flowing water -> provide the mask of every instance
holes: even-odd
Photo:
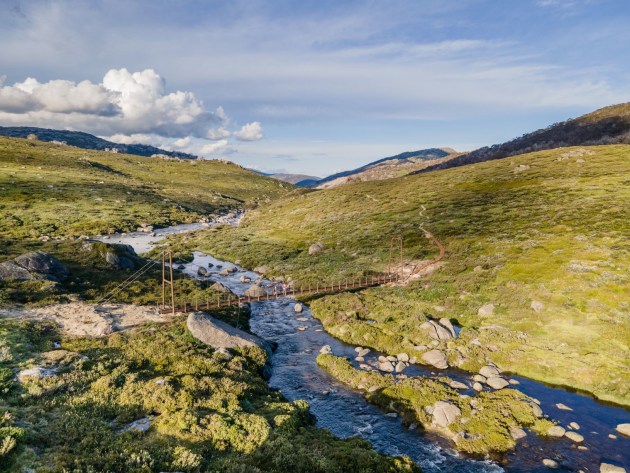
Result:
[[[463,457],[450,448],[449,442],[434,434],[420,433],[406,429],[399,419],[368,403],[360,392],[349,389],[326,374],[314,361],[323,345],[331,345],[333,354],[346,357],[356,365],[354,347],[341,342],[326,333],[319,322],[311,316],[307,306],[301,314],[295,314],[293,299],[251,302],[250,328],[253,333],[278,344],[278,348],[271,357],[272,373],[269,383],[290,400],[304,399],[308,401],[320,427],[326,428],[339,437],[359,436],[369,441],[378,451],[392,455],[407,455],[419,464],[425,472],[491,472],[504,470],[514,472],[549,471],[542,463],[544,458],[555,459],[561,466],[561,471],[599,472],[600,461],[623,466],[630,472],[630,439],[615,433],[615,426],[621,423],[630,423],[630,411],[599,402],[587,396],[552,387],[521,377],[511,377],[520,382],[518,389],[540,401],[543,411],[566,428],[571,421],[580,424],[579,433],[586,438],[582,444],[587,450],[579,450],[576,444],[567,438],[555,439],[544,439],[530,432],[501,462],[482,461]],[[240,276],[246,276],[255,281],[259,275],[239,267],[239,271],[228,276],[218,275],[222,266],[233,265],[196,252],[193,261],[185,265],[184,273],[197,278],[197,267],[202,266],[208,269],[208,278],[221,282],[237,294],[242,294],[252,283],[240,283]],[[161,235],[196,229],[199,225],[193,224],[158,231],[155,237],[144,234],[113,235],[111,242],[131,244],[139,251],[146,251]],[[411,365],[404,373],[410,376],[430,376],[447,375],[453,379],[470,384],[470,374],[456,369],[437,371],[418,365]],[[557,402],[569,406],[573,411],[562,410],[556,407]],[[381,354],[373,351],[365,359],[376,358]],[[474,395],[472,390],[464,393]]]

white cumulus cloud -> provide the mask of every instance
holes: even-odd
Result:
[[[228,139],[224,139],[218,141],[215,143],[205,145],[200,149],[200,153],[207,156],[210,155],[218,155],[224,153],[228,150],[229,144]]]
[[[244,141],[257,141],[263,138],[262,126],[261,126],[260,122],[256,121],[255,122],[249,123],[245,125],[238,131],[233,134],[238,139]]]
[[[205,109],[203,104],[192,92],[182,91],[168,92],[163,78],[152,69],[132,73],[125,68],[108,70],[100,84],[87,81],[75,82],[67,80],[53,80],[43,83],[32,77],[12,85],[4,85],[0,80],[0,119],[4,124],[25,125],[78,129],[102,135],[155,135],[172,138],[181,138],[189,136],[206,139],[220,131],[228,120],[222,106],[213,111]]]

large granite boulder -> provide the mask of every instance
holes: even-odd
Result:
[[[432,350],[427,352],[422,355],[422,359],[427,363],[439,369],[444,369],[448,368],[448,363],[446,354],[439,350]]]
[[[252,297],[262,297],[266,294],[264,290],[261,286],[257,285],[253,285],[244,292],[245,296]]]
[[[57,282],[64,280],[68,277],[68,271],[65,266],[50,254],[39,251],[20,255],[12,261],[0,263],[0,280],[8,279],[25,280],[47,280]]]
[[[438,401],[434,404],[432,413],[433,417],[433,423],[441,427],[446,427],[456,420],[461,414],[461,410],[455,405],[448,402],[442,401]]]
[[[449,330],[433,320],[429,320],[421,325],[420,328],[426,331],[430,338],[437,340],[447,340],[453,338],[453,336]]]
[[[257,346],[265,349],[270,355],[273,347],[266,341],[249,333],[245,332],[230,325],[214,318],[210,315],[202,312],[196,312],[189,314],[186,325],[193,336],[204,343],[218,349],[224,349],[249,346]]]

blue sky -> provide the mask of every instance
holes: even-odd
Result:
[[[322,176],[403,151],[444,145],[463,150],[496,143],[609,104],[630,101],[630,3],[625,0],[564,0],[258,1],[153,1],[0,0],[4,4],[0,25],[0,125],[34,125],[85,130],[123,142],[137,140],[214,157],[222,157],[265,171],[309,173]]]

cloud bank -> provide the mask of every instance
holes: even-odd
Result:
[[[73,129],[95,133],[121,143],[155,143],[157,137],[172,139],[172,145],[178,148],[209,155],[228,149],[228,138],[233,135],[239,141],[257,141],[263,138],[261,123],[257,122],[249,123],[233,133],[228,130],[230,120],[220,105],[214,111],[206,109],[204,105],[192,92],[184,91],[167,92],[165,80],[151,68],[134,73],[124,69],[110,69],[99,84],[88,81],[53,80],[43,83],[32,77],[12,85],[4,85],[4,78],[0,78],[0,120],[3,124]],[[213,144],[194,147],[193,139],[218,141]],[[169,140],[161,140],[163,145]]]

